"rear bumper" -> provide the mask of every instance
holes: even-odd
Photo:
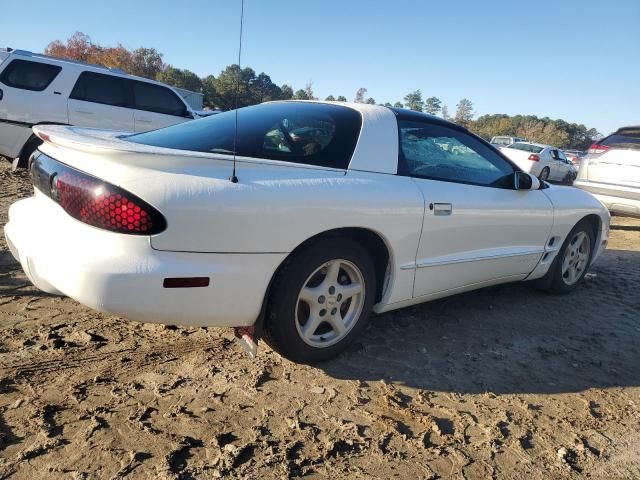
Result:
[[[574,182],[574,186],[589,192],[604,204],[610,212],[621,215],[631,216],[640,218],[640,189],[631,187],[620,186],[578,179]]]
[[[37,192],[35,197],[17,202],[9,208],[9,221],[5,227],[5,236],[11,251],[35,286],[49,293],[66,295],[91,308],[138,321],[179,325],[206,326],[251,326],[258,316],[267,287],[272,275],[286,254],[218,254],[157,251],[150,246],[149,238],[118,234],[93,228],[71,218],[56,204]],[[189,288],[163,288],[163,280],[169,277],[210,277],[209,287]]]

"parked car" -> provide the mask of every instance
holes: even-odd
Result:
[[[551,180],[572,184],[577,175],[577,170],[573,165],[566,157],[562,151],[552,146],[528,142],[518,142],[506,147],[501,147],[501,151],[523,170],[536,176],[542,181]]]
[[[526,140],[522,138],[518,137],[506,136],[495,136],[491,139],[490,143],[494,145],[501,146],[508,146],[514,143],[519,142],[526,142]]]
[[[311,363],[336,356],[362,331],[371,310],[379,313],[490,285],[532,279],[554,292],[573,291],[607,244],[610,214],[598,200],[582,190],[551,186],[524,172],[488,143],[459,126],[426,114],[359,103],[275,102],[238,109],[238,131],[235,127],[235,110],[167,128],[133,135],[63,126],[40,126],[33,129],[43,141],[31,166],[35,195],[11,205],[5,235],[10,249],[32,282],[46,292],[67,295],[90,307],[144,322],[242,327],[256,339],[264,327],[266,340],[285,357]]]
[[[631,126],[620,128],[614,133],[591,145],[586,156],[582,160],[577,180],[575,186],[594,194],[613,213],[621,215],[640,217],[640,126]]]
[[[16,161],[17,166],[26,166],[28,158],[41,142],[32,132],[31,127],[47,123],[73,125],[131,132],[143,132],[183,122],[195,118],[188,105],[174,89],[162,83],[126,74],[121,71],[74,61],[61,59],[20,50],[0,49],[0,155]]]
[[[579,167],[582,156],[583,157],[587,154],[584,152],[576,150],[563,150],[564,153],[567,158],[568,159],[577,167]]]

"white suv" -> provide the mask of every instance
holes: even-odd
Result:
[[[586,156],[582,158],[579,173],[575,186],[590,192],[600,200],[612,213],[640,218],[640,126],[622,127],[612,134],[591,145]]]
[[[14,165],[26,167],[29,157],[41,141],[33,135],[31,127],[38,124],[61,124],[108,129],[130,132],[141,132],[168,126],[196,118],[189,106],[175,90],[165,84],[126,74],[119,70],[51,57],[20,50],[0,49],[0,155],[14,160]]]

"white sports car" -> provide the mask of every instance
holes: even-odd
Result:
[[[591,264],[606,247],[609,230],[609,213],[593,196],[576,188],[549,186],[521,170],[495,148],[463,128],[433,116],[372,105],[317,102],[273,102],[238,110],[237,125],[234,111],[150,132],[134,135],[64,126],[35,127],[36,134],[45,142],[31,160],[35,196],[12,204],[5,232],[9,247],[34,285],[47,292],[67,295],[90,307],[139,321],[189,325],[243,327],[245,335],[259,338],[262,333],[274,348],[295,361],[311,362],[329,359],[345,348],[363,328],[371,310],[379,313],[445,296],[504,282],[536,280],[548,289],[563,293],[576,287]],[[237,178],[232,175],[234,150],[237,154]]]

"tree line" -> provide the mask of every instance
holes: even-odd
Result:
[[[237,65],[229,65],[216,76],[212,75],[201,77],[186,69],[180,69],[164,62],[162,53],[153,48],[140,47],[131,51],[121,45],[114,47],[107,47],[96,44],[85,33],[77,32],[64,43],[58,40],[52,42],[45,48],[45,54],[116,68],[131,74],[157,80],[172,86],[202,93],[204,107],[226,110],[276,100],[317,100],[311,81],[297,91],[289,84],[276,85],[264,71],[258,74],[250,67],[241,68]],[[580,124],[529,115],[510,116],[505,114],[483,115],[474,120],[475,113],[472,102],[466,98],[461,99],[456,106],[454,114],[450,116],[448,106],[435,96],[424,98],[420,89],[405,94],[402,101],[381,104],[389,107],[404,108],[439,116],[464,126],[487,140],[496,135],[519,136],[535,142],[549,144],[562,148],[585,149],[600,136],[598,130]],[[353,101],[361,103],[377,104],[375,99],[367,95],[367,88],[361,87],[356,91]],[[328,95],[326,101],[348,101],[345,96]]]

